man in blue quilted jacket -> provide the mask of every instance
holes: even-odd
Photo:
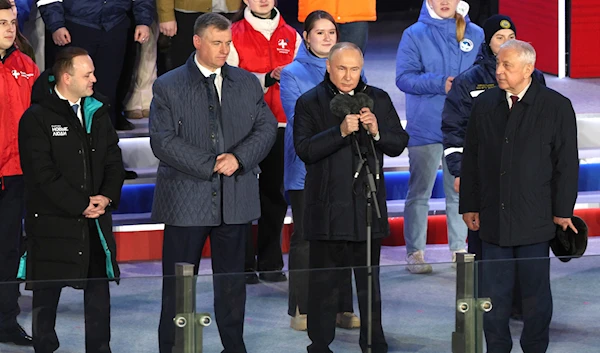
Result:
[[[47,29],[52,35],[52,41],[57,47],[47,52],[49,57],[45,65],[52,66],[54,53],[66,46],[70,45],[83,48],[89,53],[95,64],[98,81],[95,87],[98,91],[109,98],[111,105],[109,112],[113,126],[119,130],[131,129],[132,125],[123,119],[116,120],[121,112],[116,112],[115,108],[117,87],[123,66],[127,42],[127,37],[131,23],[128,12],[132,10],[135,20],[135,27],[134,40],[140,43],[146,42],[150,35],[150,28],[155,16],[155,0],[117,0],[107,1],[85,0],[37,0],[37,4]]]
[[[164,74],[155,81],[150,112],[150,142],[154,153],[160,161],[158,169],[152,216],[154,220],[165,224],[163,247],[163,276],[162,309],[159,327],[159,353],[171,353],[175,336],[175,282],[173,278],[175,262],[193,263],[197,272],[204,244],[210,233],[210,239],[213,273],[226,275],[216,276],[213,281],[215,314],[225,353],[244,353],[243,328],[246,296],[244,270],[246,239],[250,222],[261,217],[258,186],[259,163],[268,153],[275,140],[277,127],[275,118],[264,101],[262,88],[257,78],[246,71],[226,64],[232,38],[229,20],[217,13],[206,13],[197,18],[194,27],[193,43],[196,50],[183,65]]]

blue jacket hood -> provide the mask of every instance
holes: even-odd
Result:
[[[308,50],[303,41],[298,50],[295,60],[306,66],[307,65],[313,66],[315,68],[321,69],[321,70],[326,68],[326,58],[320,58],[314,55]]]
[[[446,26],[449,20],[452,24],[456,22],[454,18],[448,19],[438,19],[431,17],[427,5],[427,0],[423,0],[422,6],[418,20],[418,22],[422,22],[428,25],[438,26]],[[465,21],[468,25],[471,22],[468,13],[465,17]]]

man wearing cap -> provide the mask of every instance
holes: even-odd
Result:
[[[460,212],[469,229],[480,233],[483,256],[486,260],[504,260],[483,263],[482,295],[491,298],[494,308],[484,316],[484,329],[488,352],[509,353],[512,348],[512,339],[508,324],[510,315],[515,278],[519,280],[523,311],[524,328],[520,340],[523,351],[527,353],[546,352],[549,341],[549,327],[552,315],[552,298],[550,286],[549,242],[555,235],[556,225],[576,231],[571,220],[577,195],[578,169],[577,131],[575,115],[570,100],[532,79],[536,56],[534,48],[525,41],[511,40],[502,45],[498,53],[496,75],[498,86],[485,91],[475,100],[468,124],[460,177]]]

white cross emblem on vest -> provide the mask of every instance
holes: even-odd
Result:
[[[16,80],[20,75],[20,73],[16,70],[13,69],[11,73],[15,78]]]

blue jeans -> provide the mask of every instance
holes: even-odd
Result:
[[[348,23],[339,24],[340,31],[340,35],[339,42],[351,42],[355,44],[365,53],[368,37],[369,22],[350,22]]]
[[[424,250],[426,245],[427,225],[429,206],[428,202],[431,196],[440,160],[442,161],[444,190],[446,197],[446,212],[448,231],[448,242],[451,251],[464,250],[466,244],[467,228],[458,211],[458,194],[454,190],[454,177],[449,173],[443,153],[443,144],[430,144],[421,146],[408,147],[409,153],[410,175],[408,193],[404,213],[404,233],[407,255],[419,250]]]

